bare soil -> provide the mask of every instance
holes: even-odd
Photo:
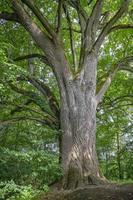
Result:
[[[55,191],[48,194],[40,198],[40,200],[133,200],[133,184],[127,185],[109,185],[95,186],[91,186],[83,188],[79,188],[75,190],[71,191],[72,190],[66,191],[62,191],[64,190],[59,191]]]

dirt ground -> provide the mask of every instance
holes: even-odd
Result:
[[[55,191],[50,193],[43,197],[39,199],[42,200],[133,200],[133,184],[129,184],[131,185],[113,185],[95,186],[91,186],[84,188],[80,188],[73,191],[61,191],[59,192]]]

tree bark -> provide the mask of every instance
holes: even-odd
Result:
[[[95,95],[96,75],[95,71],[96,71],[97,60],[93,55],[89,55],[86,63],[84,68],[85,70],[79,74],[81,75],[75,79],[70,80],[63,85],[61,93],[61,127],[63,131],[62,142],[62,165],[64,173],[63,187],[69,189],[75,188],[86,185],[91,184],[102,184],[105,180],[101,176],[99,169],[95,143],[96,139],[96,99]],[[86,73],[89,69],[90,73]]]

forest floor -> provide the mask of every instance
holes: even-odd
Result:
[[[83,188],[79,188],[75,190],[71,191],[72,190],[66,191],[62,191],[64,190],[58,191],[54,191],[40,198],[40,200],[133,200],[133,184],[119,185],[114,184],[112,185],[92,186],[91,186]]]

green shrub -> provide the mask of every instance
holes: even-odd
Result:
[[[31,200],[38,196],[42,191],[41,190],[33,189],[34,188],[30,185],[26,186],[21,186],[14,183],[14,181],[10,181],[6,182],[1,182],[0,185],[0,200],[6,200],[4,199],[9,200]]]
[[[11,150],[7,148],[0,148],[0,181],[8,181],[13,180],[16,184],[21,185],[28,185],[30,184],[39,189],[43,187],[44,184],[48,185],[49,184],[59,179],[61,175],[61,171],[58,162],[58,155],[54,154],[53,155],[49,153],[42,151],[32,151],[22,152]]]

